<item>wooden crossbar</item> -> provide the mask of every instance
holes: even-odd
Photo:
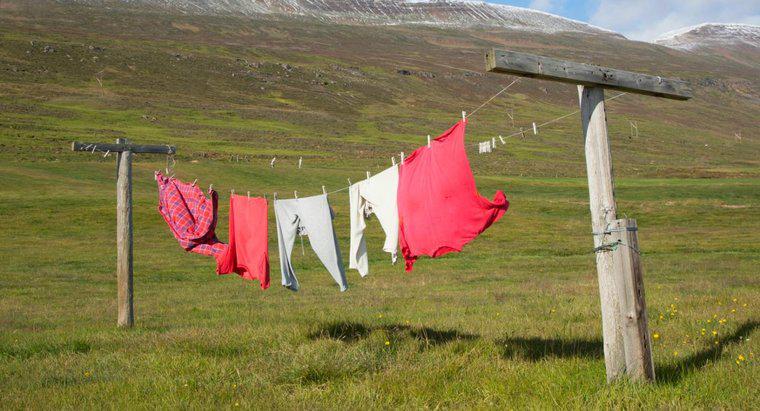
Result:
[[[511,74],[525,77],[549,80],[585,86],[601,87],[633,93],[660,97],[678,100],[687,100],[692,98],[692,90],[688,83],[682,80],[666,78],[593,65],[557,59],[520,52],[492,49],[486,53],[486,71]]]
[[[128,151],[132,153],[167,154],[176,154],[176,147],[168,145],[143,145],[111,143],[95,143],[73,142],[72,145],[72,151],[85,151],[105,152],[120,153]]]

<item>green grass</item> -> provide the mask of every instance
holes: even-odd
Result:
[[[182,252],[155,211],[155,191],[150,172],[161,164],[139,161],[135,168],[135,285],[137,325],[132,331],[115,329],[113,162],[13,163],[0,166],[0,214],[14,217],[5,227],[0,276],[0,392],[7,408],[97,406],[107,400],[114,407],[366,408],[371,407],[603,407],[752,408],[757,384],[759,257],[757,216],[760,180],[618,179],[620,211],[639,219],[651,330],[660,337],[653,343],[658,383],[642,386],[625,382],[605,385],[598,298],[583,179],[481,177],[478,184],[484,196],[504,187],[513,204],[507,216],[459,254],[418,262],[414,273],[405,274],[401,266],[391,266],[381,251],[381,229],[370,222],[371,275],[363,279],[349,270],[350,291],[341,294],[306,245],[307,255],[294,258],[304,290],[296,294],[279,287],[278,255],[272,252],[273,287],[266,291],[233,277],[216,277],[211,259]],[[283,167],[204,161],[177,167],[181,178],[201,177],[201,183],[267,193],[292,187],[306,191],[327,182],[337,185],[348,170]],[[332,196],[341,248],[348,250],[347,195]],[[226,194],[223,190],[219,235],[226,239]],[[270,250],[276,250],[274,222],[270,221]]]
[[[706,76],[757,87],[757,70],[707,56],[672,52],[651,45],[594,37],[396,27],[357,27],[300,22],[166,15],[14,1],[0,3],[0,232],[0,396],[7,409],[156,408],[353,409],[382,408],[605,408],[756,409],[760,280],[760,142],[752,133],[760,119],[756,103],[731,91],[698,86]],[[163,157],[137,156],[134,168],[136,328],[116,329],[114,159],[69,151],[71,140],[108,141],[125,136],[139,143],[178,145],[177,177],[213,185],[221,192],[219,237],[227,239],[228,191],[305,196],[339,188],[390,165],[390,156],[410,152],[506,85],[505,76],[469,76],[459,69],[482,71],[481,50],[495,46],[574,58],[577,49],[610,66],[687,78],[696,84],[696,99],[687,103],[628,96],[607,104],[619,213],[638,220],[650,323],[658,382],[644,386],[623,381],[607,386],[602,351],[600,310],[590,226],[582,137],[577,116],[522,138],[514,137],[489,156],[468,152],[482,195],[505,189],[512,206],[504,218],[458,254],[418,262],[410,275],[381,252],[382,233],[376,221],[369,222],[370,276],[363,279],[349,270],[350,291],[341,294],[306,243],[304,256],[296,244],[295,265],[304,289],[295,294],[280,287],[273,216],[269,228],[273,287],[265,291],[234,276],[216,277],[212,259],[182,252],[157,212],[153,170],[165,168]],[[575,111],[577,96],[573,87],[524,80],[469,120],[467,144],[515,131],[503,112],[513,107],[520,127]],[[343,191],[330,197],[343,256],[348,250],[348,197]],[[435,79],[397,74],[400,68],[434,72]],[[628,120],[638,121],[640,137],[630,138]],[[56,53],[42,53],[46,44],[55,45]]]

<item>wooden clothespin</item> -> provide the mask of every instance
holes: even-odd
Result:
[[[210,184],[209,187],[208,191],[211,192],[213,191],[213,184]]]
[[[298,169],[301,169],[303,160],[303,157],[299,157],[298,165]]]
[[[370,172],[368,171],[367,170],[366,175],[366,176],[368,180],[371,176]]]
[[[350,178],[347,178],[348,184],[350,187],[352,184]]]
[[[532,127],[533,127],[533,131],[534,135],[537,135],[538,134],[538,130],[537,126],[535,122],[533,122]]]
[[[325,187],[323,184],[322,188],[323,194],[326,195],[327,195],[327,192]]]
[[[247,196],[249,200],[250,198],[250,191],[247,191]]]
[[[429,135],[427,135],[427,147],[430,148],[431,146],[431,136]]]
[[[400,154],[401,164],[403,165],[405,160],[405,156],[404,152],[401,152]]]
[[[295,199],[298,199],[298,196],[297,191],[294,191],[294,195]]]
[[[234,189],[235,188],[231,189],[231,195],[234,195],[235,193]]]
[[[520,132],[523,139],[525,138],[525,133],[523,128],[521,126],[520,128]]]
[[[491,147],[494,148],[496,147],[496,138],[494,138],[496,137],[492,138],[491,143]]]
[[[276,192],[274,192],[273,194],[273,198],[276,202],[278,196]]]
[[[396,166],[396,160],[394,155],[393,157],[391,157],[393,167],[394,166]]]
[[[467,118],[466,111],[462,111],[462,120],[463,122],[466,121],[466,116]]]
[[[505,144],[505,142],[504,138],[500,135],[498,137],[503,145]]]
[[[195,186],[198,180],[199,179],[195,179],[191,185],[191,186]]]

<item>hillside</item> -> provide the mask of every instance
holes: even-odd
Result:
[[[135,0],[128,1],[106,0],[64,0],[69,2],[88,4],[101,7],[114,6],[118,7],[141,6],[176,13],[203,15],[247,16],[260,18],[270,16],[302,17],[320,21],[359,25],[392,25],[407,24],[455,28],[472,27],[498,27],[549,33],[564,32],[579,32],[615,36],[619,35],[582,22],[575,21],[535,10],[479,1],[463,0],[263,0]]]
[[[255,19],[246,16],[174,15],[148,7],[117,8],[68,3],[5,1],[0,16],[0,88],[2,152],[5,157],[29,159],[72,158],[66,151],[71,138],[127,136],[135,140],[178,144],[182,156],[225,159],[231,154],[266,159],[304,156],[330,162],[349,155],[369,167],[381,167],[392,154],[413,149],[428,134],[436,134],[458,118],[460,111],[474,109],[512,79],[507,76],[484,73],[484,50],[496,46],[685,79],[695,85],[695,99],[685,103],[629,95],[610,104],[610,122],[616,171],[625,175],[664,176],[757,175],[759,142],[754,134],[760,114],[760,68],[737,63],[715,55],[697,54],[613,37],[568,32],[551,34],[505,29],[447,29],[424,26],[363,26],[326,24],[287,18]],[[578,118],[570,118],[524,140],[516,138],[507,149],[490,156],[480,156],[475,163],[477,172],[504,172],[516,175],[585,175]],[[574,87],[525,79],[471,120],[470,142],[515,131],[505,111],[515,112],[515,128],[545,121],[578,109]],[[631,138],[629,121],[638,122],[639,138]]]

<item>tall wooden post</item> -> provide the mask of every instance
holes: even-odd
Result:
[[[135,153],[176,155],[176,147],[168,145],[138,145],[132,144],[126,139],[117,139],[116,143],[92,143],[72,142],[72,151],[96,153],[115,153],[117,159],[116,163],[117,225],[116,229],[117,239],[117,305],[118,313],[117,326],[122,327],[132,327],[134,323],[133,282],[133,232],[132,209],[132,157]]]
[[[485,54],[487,71],[560,82],[578,85],[584,137],[592,222],[601,305],[604,354],[608,381],[615,380],[625,372],[634,380],[654,380],[654,371],[644,298],[643,277],[639,255],[635,220],[616,220],[613,176],[604,102],[604,89],[610,89],[643,95],[679,100],[688,100],[693,96],[689,85],[683,81],[518,52],[493,49]]]
[[[133,284],[133,236],[132,213],[132,153],[129,149],[117,154],[117,226],[117,296],[118,318],[117,323],[119,327],[132,327],[134,323]],[[128,144],[127,139],[118,139],[117,144]]]
[[[620,318],[620,303],[618,293],[620,281],[614,277],[618,273],[614,268],[612,251],[602,247],[606,240],[606,233],[610,223],[616,219],[616,208],[610,148],[608,139],[603,87],[578,86],[582,123],[585,142],[585,151],[592,223],[601,306],[603,341],[603,347],[608,381],[614,380],[625,372],[625,362],[624,343]]]

